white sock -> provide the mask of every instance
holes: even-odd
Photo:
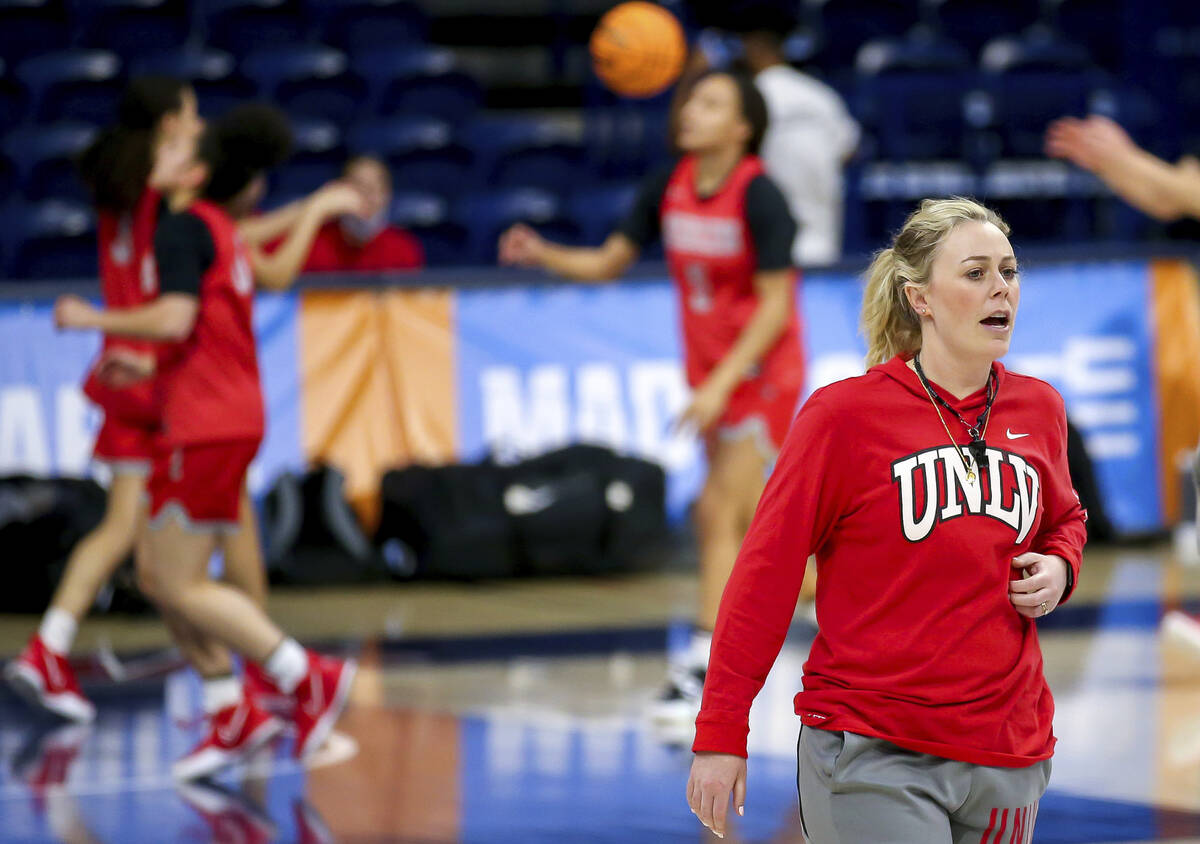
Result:
[[[303,679],[308,669],[308,655],[304,648],[295,640],[289,637],[283,640],[272,652],[264,664],[264,669],[280,690],[287,694],[291,694]]]
[[[204,712],[208,715],[212,715],[230,706],[236,705],[241,701],[242,693],[242,687],[237,677],[231,674],[222,676],[202,679],[202,692]]]
[[[712,632],[696,628],[692,631],[687,651],[684,656],[686,667],[706,670],[708,665],[712,639]]]
[[[45,614],[39,627],[38,634],[47,648],[56,654],[65,655],[70,652],[78,627],[78,622],[69,612],[56,608],[50,608]]]

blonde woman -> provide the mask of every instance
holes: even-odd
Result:
[[[869,345],[867,374],[822,388],[805,404],[789,433],[722,598],[697,729],[687,801],[705,825],[724,835],[730,796],[740,815],[745,801],[747,714],[784,640],[810,552],[819,568],[817,603],[821,623],[794,706],[802,724],[798,748],[799,815],[810,842],[921,842],[1028,841],[1051,770],[1053,701],[1043,676],[1036,622],[1068,598],[1079,575],[1086,517],[1071,486],[1066,460],[1066,422],[1062,398],[1045,382],[1008,372],[998,361],[1008,350],[1020,300],[1020,274],[1003,219],[972,200],[925,200],[869,269],[861,323]]]

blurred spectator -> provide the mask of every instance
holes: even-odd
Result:
[[[392,199],[391,175],[382,161],[372,156],[356,156],[346,163],[343,178],[361,192],[365,200],[365,216],[346,215],[325,225],[318,233],[304,268],[306,272],[414,270],[424,267],[424,254],[420,242],[411,234],[389,223],[389,211]]]
[[[1051,124],[1046,135],[1046,153],[1053,157],[1065,159],[1095,174],[1125,201],[1145,213],[1161,221],[1172,221],[1187,217],[1200,219],[1200,159],[1192,155],[1186,155],[1173,164],[1157,157],[1138,146],[1121,126],[1107,117],[1092,115],[1084,119],[1064,117]]]
[[[784,193],[799,227],[792,258],[799,265],[814,266],[832,263],[840,259],[844,216],[843,167],[858,145],[860,129],[837,92],[824,83],[791,67],[786,60],[782,41],[793,23],[786,15],[773,9],[757,14],[748,14],[740,28],[745,61],[769,109],[770,124],[760,152],[768,172]]]

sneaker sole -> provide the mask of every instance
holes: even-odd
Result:
[[[302,745],[297,748],[297,757],[302,760],[308,760],[315,751],[323,745],[344,710],[357,668],[355,660],[347,660],[344,665],[334,697],[326,712],[318,719]]]
[[[72,693],[51,694],[46,691],[37,671],[20,662],[15,662],[6,667],[4,676],[11,689],[33,707],[75,723],[84,724],[91,723],[95,718],[95,707],[87,701]]]
[[[243,746],[232,752],[212,747],[172,764],[172,775],[175,780],[186,781],[206,777],[234,764],[274,738],[283,730],[283,724],[278,720],[273,718],[261,725],[247,740]]]

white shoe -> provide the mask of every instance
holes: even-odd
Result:
[[[651,706],[651,718],[658,723],[681,724],[693,724],[700,710],[706,669],[701,667],[672,666],[669,670],[667,682],[661,693]]]

